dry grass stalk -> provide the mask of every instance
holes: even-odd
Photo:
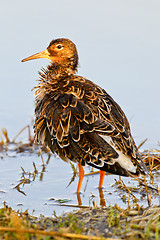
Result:
[[[151,198],[149,197],[149,193],[147,184],[145,176],[144,177],[144,183],[147,196],[148,205],[151,206]]]
[[[4,141],[2,136],[0,132],[0,137],[1,141],[0,142],[0,146],[3,146],[4,145]]]
[[[131,195],[134,199],[138,200],[137,199],[134,195],[130,190],[129,188],[128,190],[128,188],[125,184],[121,178],[121,181],[125,189],[128,191],[129,195]]]
[[[137,224],[133,224],[129,226],[132,228],[141,230],[145,230],[146,226],[136,225]],[[151,226],[150,229],[151,230],[154,232],[158,231],[157,230],[156,226],[154,227],[155,226]],[[160,228],[159,227],[158,232],[160,232]]]
[[[33,143],[33,138],[31,136],[30,125],[25,126],[23,129],[20,130],[20,131],[14,138],[12,142],[15,142],[16,138],[27,128],[28,128],[28,137],[29,141]]]
[[[2,128],[2,132],[6,139],[6,143],[9,143],[10,141],[8,137],[8,134],[6,128]]]
[[[23,231],[22,219],[20,218],[16,212],[12,211],[10,215],[11,221],[13,228],[15,228],[19,230],[18,232],[17,230],[17,239],[21,240],[25,240],[25,237],[22,231]]]
[[[41,157],[42,162],[43,166],[45,164],[44,161],[42,151],[40,147],[39,149],[39,153]]]
[[[68,233],[59,233],[55,231],[45,231],[41,230],[27,229],[13,227],[0,227],[0,232],[13,232],[18,233],[18,236],[22,236],[27,233],[29,234],[42,235],[57,237],[67,238],[74,239],[82,239],[99,240],[115,240],[112,238],[107,238],[92,236],[90,235],[88,236],[80,234]],[[115,238],[118,240],[123,240],[120,238]],[[25,238],[19,238],[23,240]]]
[[[160,185],[158,185],[158,189],[159,199],[159,208],[160,206]]]
[[[143,144],[144,146],[145,142],[149,139],[147,138],[139,144],[138,149],[139,150],[142,146]]]

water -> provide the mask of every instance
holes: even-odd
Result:
[[[0,46],[1,56],[0,99],[0,129],[5,126],[12,140],[17,132],[32,121],[34,113],[34,97],[31,89],[36,85],[35,81],[38,77],[37,71],[48,64],[47,60],[37,60],[26,63],[20,63],[21,59],[45,49],[53,38],[62,37],[68,37],[77,44],[80,60],[79,75],[84,76],[103,87],[119,104],[126,114],[130,122],[133,135],[138,146],[145,138],[149,138],[143,149],[157,148],[157,144],[160,134],[160,113],[159,108],[160,96],[159,92],[160,86],[160,58],[160,34],[158,30],[160,26],[160,17],[159,13],[160,5],[159,1],[149,1],[143,0],[127,1],[84,1],[76,2],[72,0],[66,1],[48,1],[44,2],[40,1],[32,1],[22,2],[18,0],[13,2],[3,2],[0,9],[1,31],[1,42]],[[61,198],[70,199],[72,203],[76,204],[76,196],[75,192],[77,180],[66,189],[72,175],[71,167],[53,156],[52,157],[45,173],[43,181],[36,180],[33,184],[25,185],[26,197],[16,191],[13,186],[17,185],[21,175],[21,166],[26,167],[31,171],[33,160],[41,168],[41,159],[35,154],[17,154],[13,151],[7,154],[0,160],[1,167],[0,186],[0,202],[6,201],[9,205],[19,209],[35,209],[36,214],[42,213],[50,215],[53,211],[53,204],[49,199],[53,197],[57,199]],[[82,195],[84,204],[88,204],[92,192],[96,197],[96,201],[99,202],[99,194],[96,188],[98,181],[98,175],[84,178],[88,183],[86,192]],[[114,191],[110,186],[116,177],[108,176],[105,183],[106,191]],[[107,201],[116,202],[117,194],[107,195]],[[67,208],[56,207],[56,210],[59,214]],[[26,140],[26,132],[20,136],[19,140]]]
[[[79,203],[77,197],[76,190],[78,182],[78,177],[70,184],[73,173],[71,166],[52,154],[50,160],[47,153],[43,153],[43,157],[45,166],[42,164],[42,160],[38,153],[39,151],[37,147],[32,153],[28,151],[17,153],[16,149],[18,144],[9,144],[8,151],[4,151],[0,153],[1,161],[1,168],[0,173],[1,177],[0,184],[0,206],[2,207],[4,201],[14,209],[23,211],[28,210],[30,214],[34,213],[34,215],[38,216],[43,213],[46,216],[52,216],[55,210],[57,216],[65,212],[77,209],[76,207]],[[105,205],[113,205],[117,204],[121,207],[126,207],[128,204],[128,192],[118,187],[116,183],[119,179],[119,177],[114,175],[109,175],[105,177],[103,190],[101,194],[97,189],[99,178],[99,174],[94,175],[85,176],[82,186],[82,194],[80,195],[82,206],[102,206],[105,201]],[[147,199],[145,192],[144,187],[142,192],[139,191],[140,188],[138,182],[129,178],[122,177],[122,179],[127,186],[133,188],[132,192],[138,200],[139,205],[148,206]],[[158,195],[152,195],[152,204],[158,204]],[[15,187],[23,181],[23,171],[25,171],[24,177],[28,180],[19,186],[19,192]],[[157,183],[160,179],[160,175],[159,171],[155,177],[155,183],[154,187],[157,187]],[[33,162],[35,165],[38,173],[33,176],[34,169]],[[89,173],[90,171],[89,167],[85,167],[85,173]],[[130,196],[130,203],[132,204],[133,200]]]

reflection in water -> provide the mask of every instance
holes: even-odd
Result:
[[[106,205],[106,204],[103,191],[102,188],[99,188],[99,195],[100,203],[100,207],[105,207]],[[78,206],[82,206],[81,193],[77,192],[77,196]],[[90,197],[90,204],[88,205],[95,206],[96,206],[95,199],[94,201],[95,196],[92,194]]]
[[[103,191],[102,188],[99,188],[99,192],[100,204],[101,207],[105,207],[106,205],[106,204]]]
[[[130,203],[131,202],[136,203],[139,201],[146,201],[147,198],[148,206],[151,206],[151,202],[155,197],[156,193],[158,197],[159,192],[155,182],[154,181],[154,173],[155,172],[151,171],[150,177],[150,181],[148,178],[149,186],[148,184],[145,177],[143,175],[143,179],[139,178],[137,178],[133,179],[139,183],[135,186],[132,186],[132,184],[126,185],[120,176],[118,181],[115,178],[115,183],[111,187],[115,187],[121,199],[126,205],[127,202],[129,207]],[[19,192],[26,196],[25,190],[21,190],[26,186],[24,185],[29,184],[37,180],[42,181],[43,181],[44,173],[46,172],[46,168],[49,164],[51,155],[49,151],[46,156],[48,156],[46,161],[44,161],[42,152],[43,151],[39,150],[39,154],[41,157],[42,161],[41,170],[39,170],[36,166],[35,162],[33,162],[33,171],[25,171],[23,167],[21,167],[22,172],[21,174],[21,178],[19,184],[15,186],[18,192]],[[100,203],[98,204],[101,208],[106,206],[106,201],[104,192],[101,187],[100,189],[99,187],[99,197]],[[73,182],[75,181],[78,172],[74,165],[71,162],[71,166],[73,173],[73,174],[67,187]],[[69,204],[65,204],[65,206],[79,207],[83,206],[81,195],[80,193],[77,193],[77,203],[78,205]],[[89,198],[89,205],[96,206],[95,200],[94,199],[95,197],[92,193]],[[155,163],[155,161],[149,163],[151,168],[155,169],[156,168]],[[98,173],[98,171],[94,172],[91,168],[91,172],[85,175],[93,175]],[[58,201],[59,205],[64,206],[64,201],[62,205],[63,198],[62,201]],[[86,191],[88,183],[88,179],[85,186],[84,191],[85,192]],[[156,161],[158,159],[157,167],[158,165],[159,167],[159,160],[156,155]],[[57,202],[56,198],[51,200],[53,200]],[[153,159],[155,160],[153,157],[149,160]]]
[[[73,173],[73,175],[68,185],[66,186],[69,187],[70,186],[72,182],[74,182],[76,177],[78,173],[77,168],[76,169],[74,165],[71,161],[70,163]]]
[[[17,204],[13,207],[19,206],[31,209],[35,201],[36,202],[35,209],[39,208],[40,213],[42,213],[42,206],[46,206],[43,213],[46,213],[46,208],[49,214],[51,214],[53,205],[61,214],[63,210],[67,211],[67,207],[79,207],[86,208],[94,206],[104,207],[107,205],[113,205],[116,203],[120,206],[135,204],[138,202],[145,206],[149,206],[156,203],[159,203],[160,193],[157,186],[159,182],[160,176],[159,170],[160,164],[160,150],[143,152],[143,157],[149,169],[149,176],[146,177],[146,182],[144,178],[135,179],[127,178],[117,178],[114,176],[108,175],[106,178],[107,188],[99,189],[99,194],[97,194],[98,191],[96,187],[98,182],[98,177],[99,171],[93,172],[91,168],[87,168],[89,172],[85,176],[86,184],[84,185],[83,194],[76,194],[72,192],[73,189],[71,185],[76,185],[77,179],[77,169],[74,164],[70,163],[71,169],[61,161],[55,158],[47,149],[42,146],[40,150],[38,146],[33,144],[33,137],[28,137],[28,143],[18,142],[14,142],[18,138],[16,137],[11,141],[6,130],[3,129],[3,138],[1,137],[0,147],[1,155],[1,175],[3,180],[0,193],[1,201],[6,201],[10,204]],[[18,175],[21,166],[20,177],[18,184],[14,182]],[[14,184],[15,188],[20,194],[15,194],[11,189],[13,188],[12,181]],[[10,203],[9,201],[14,195],[15,203]],[[10,194],[5,194],[1,194],[4,190]],[[45,199],[51,199],[53,203],[46,201]],[[30,166],[29,170],[25,170],[28,168],[28,162]],[[9,187],[7,191],[7,181],[9,185]],[[6,170],[8,170],[8,175],[6,175]],[[53,157],[51,162],[50,160],[51,156]],[[37,153],[38,155],[41,158],[37,158]],[[32,206],[28,205],[29,201]],[[34,182],[39,184],[31,184]],[[27,198],[22,197],[27,195]],[[42,188],[41,192],[38,190]],[[69,200],[72,202],[68,204]]]
[[[129,207],[131,202],[136,203],[139,201],[145,201],[146,197],[147,198],[148,206],[151,206],[151,200],[154,199],[156,193],[158,197],[158,192],[157,188],[147,185],[147,183],[144,176],[143,180],[138,179],[136,180],[140,183],[135,187],[131,186],[133,185],[126,186],[126,185],[123,180],[119,176],[119,181],[115,180],[115,184],[113,184],[121,199],[126,205],[127,202]],[[27,184],[29,184],[34,181],[39,177],[39,181],[42,181],[43,179],[44,172],[46,172],[46,167],[49,163],[50,158],[50,154],[48,154],[48,158],[45,164],[42,164],[42,168],[41,171],[38,171],[36,166],[34,162],[33,161],[33,165],[34,169],[33,172],[26,172],[22,167],[22,174],[20,182],[15,188],[21,193],[25,195],[26,195],[24,191],[21,189]],[[55,200],[57,199],[51,199],[59,203],[57,204],[62,206],[81,207],[87,207],[82,204],[81,194],[77,192],[77,204],[79,205],[68,204],[64,204],[64,202],[62,198],[61,201]],[[98,204],[101,208],[106,206],[106,202],[104,192],[102,188],[99,188],[99,197],[100,203]],[[96,206],[95,199],[94,201],[95,195],[91,194],[89,202],[89,206]],[[72,167],[74,173],[71,179],[69,184],[74,181],[77,174],[77,172],[75,172],[75,168]],[[153,178],[152,180],[152,185],[154,185]],[[86,189],[87,187],[87,182],[85,188]],[[154,198],[153,196],[152,192],[153,194],[154,192]],[[93,171],[92,174],[94,174]]]
[[[81,195],[80,197],[80,192],[77,192],[77,197],[78,205],[81,206],[82,204]]]
[[[39,175],[39,181],[43,181],[43,176],[45,171],[46,173],[46,167],[49,163],[51,155],[49,151],[48,153],[48,157],[46,161],[46,163],[44,163],[44,159],[43,158],[41,148],[39,152],[42,157],[40,158],[42,158],[42,162],[43,162],[41,171],[38,171],[38,170],[36,166],[35,162],[33,162],[33,166],[34,168],[33,172],[27,171],[25,171],[23,167],[21,167],[22,171],[20,182],[19,184],[15,186],[15,189],[26,196],[26,193],[20,189],[23,188],[24,188],[25,185],[35,181],[38,177]]]

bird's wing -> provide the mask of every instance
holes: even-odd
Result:
[[[83,165],[91,163],[103,168],[104,163],[110,165],[114,165],[119,156],[118,151],[130,157],[134,165],[139,165],[139,164],[136,158],[137,150],[130,132],[129,124],[125,115],[117,103],[102,89],[86,79],[81,79],[84,81],[70,81],[63,92],[51,91],[48,95],[46,94],[37,101],[36,113],[37,117],[35,124],[35,132],[38,139],[41,139],[48,144],[51,149],[59,154],[62,159],[68,159],[77,162],[79,162]],[[106,141],[105,136],[109,137],[110,141]]]

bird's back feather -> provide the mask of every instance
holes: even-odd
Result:
[[[63,159],[81,163],[83,166],[86,164],[90,165],[102,170],[120,175],[128,176],[129,173],[137,175],[140,173],[144,173],[144,168],[139,155],[138,151],[131,134],[128,121],[124,113],[116,102],[101,88],[92,82],[82,77],[73,75],[63,79],[59,82],[50,75],[50,79],[45,72],[41,76],[40,84],[37,86],[36,95],[36,110],[35,108],[36,119],[34,127],[36,139],[48,144],[52,151],[57,153]]]

